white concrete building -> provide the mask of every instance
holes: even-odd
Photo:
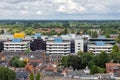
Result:
[[[19,52],[28,50],[30,47],[30,41],[23,41],[20,39],[12,39],[12,41],[10,41],[4,42],[4,51],[13,52]]]
[[[75,53],[77,53],[79,51],[84,51],[84,41],[79,35],[77,38],[76,36],[75,43]]]
[[[60,38],[56,37],[58,38],[49,38],[46,43],[46,53],[49,54],[61,54],[65,55],[66,54],[70,54],[71,53],[71,49],[70,45],[71,47],[70,43],[71,45],[70,40]]]
[[[94,39],[89,39],[88,44],[88,51],[93,53],[98,54],[102,52],[100,51],[105,51],[107,53],[111,53],[112,49],[112,48],[115,43],[113,39],[105,38],[92,38]]]
[[[13,36],[12,34],[1,34],[0,36],[0,40],[6,40],[4,41],[10,40],[14,37]]]

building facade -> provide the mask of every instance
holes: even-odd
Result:
[[[80,38],[76,38],[75,41],[75,53],[77,53],[79,51],[84,51],[84,40]]]
[[[120,64],[119,63],[115,63],[109,62],[110,63],[105,63],[106,67],[106,73],[108,74],[112,74],[114,78],[115,77],[120,77]],[[119,80],[119,79],[118,78],[118,80]]]
[[[49,54],[65,54],[63,55],[67,54],[70,54],[71,52],[71,44],[70,40],[68,40],[57,37],[58,38],[49,38],[46,43],[46,53]]]
[[[8,41],[4,42],[4,51],[13,52],[18,52],[25,51],[29,49],[30,49],[30,41],[23,41],[23,40],[19,38],[15,38],[10,41]]]
[[[41,39],[35,39],[31,41],[30,44],[30,48],[32,51],[41,50],[46,50],[46,41],[44,41]]]
[[[100,37],[98,38],[89,39],[88,44],[88,51],[93,53],[98,54],[102,52],[100,51],[105,51],[107,53],[111,53],[113,45],[115,44],[115,41],[113,39]]]

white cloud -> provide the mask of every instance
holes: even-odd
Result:
[[[53,0],[53,3],[57,5],[58,5],[57,11],[60,12],[64,12],[70,14],[78,13],[82,13],[86,10],[85,7],[84,7],[77,3],[72,0],[67,0],[69,1],[65,0]]]
[[[25,10],[21,10],[20,13],[23,15],[27,15],[29,12]]]
[[[41,12],[40,10],[35,13],[38,15],[42,15],[42,10]]]
[[[120,0],[114,0],[116,1],[112,0],[0,0],[0,18],[10,18],[8,17],[17,18],[35,18],[33,17],[37,18],[44,17],[42,18],[47,17],[45,18],[55,17],[55,18],[59,16],[63,17],[64,18],[68,16],[71,16],[77,18],[74,16],[80,16],[82,17],[84,15],[97,15],[95,16],[104,15],[113,15],[117,14],[120,15]],[[27,16],[24,16],[25,15]],[[43,16],[40,16],[41,15]]]

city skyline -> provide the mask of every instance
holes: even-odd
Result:
[[[120,18],[120,9],[119,11],[120,5],[119,6],[120,2],[119,0],[114,1],[112,0],[79,0],[33,0],[35,1],[31,0],[0,0],[0,19],[32,19],[47,20],[51,19],[56,20],[56,19],[60,20],[64,19],[63,20],[71,19],[69,20],[113,20],[119,20]]]

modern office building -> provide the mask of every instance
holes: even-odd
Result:
[[[112,48],[115,43],[116,42],[112,39],[103,37],[104,36],[99,36],[101,37],[89,39],[88,44],[88,51],[96,54],[101,53],[101,51],[105,51],[106,53],[110,53],[112,50]]]
[[[0,41],[0,52],[2,52],[4,48],[4,43],[3,45],[4,41]]]
[[[10,41],[8,41],[4,42],[4,51],[13,52],[20,52],[25,51],[29,49],[30,49],[30,41],[23,41],[23,40],[19,38],[15,38]]]
[[[54,37],[56,38],[49,38],[46,43],[46,53],[49,54],[63,54],[64,55],[72,53],[71,52],[71,44],[70,40],[66,39],[63,39],[59,37]]]
[[[46,41],[44,41],[41,39],[33,39],[30,43],[30,48],[32,51],[41,50],[46,50]]]
[[[73,38],[71,41],[71,53],[75,53],[75,40]]]
[[[75,53],[77,53],[79,51],[84,51],[84,40],[79,36],[77,36],[75,40]]]
[[[36,33],[34,36],[34,38],[31,42],[30,40],[30,48],[32,51],[41,50],[46,50],[46,40],[45,42],[42,38],[41,40],[41,34],[40,33]]]

